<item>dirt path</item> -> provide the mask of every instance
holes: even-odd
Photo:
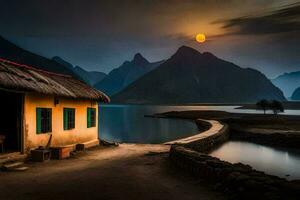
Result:
[[[169,146],[165,145],[145,145],[123,144],[115,148],[97,149],[85,152],[75,158],[61,161],[52,161],[44,163],[34,164],[28,164],[29,170],[22,172],[0,172],[0,200],[21,199],[41,199],[45,200],[50,199],[60,200],[75,199],[133,199],[149,200],[186,199],[222,199],[222,195],[218,194],[206,185],[205,181],[196,179],[172,167],[169,162],[167,156]]]

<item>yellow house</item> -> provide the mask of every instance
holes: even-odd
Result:
[[[24,153],[40,146],[46,146],[50,140],[50,135],[52,135],[51,142],[51,147],[56,147],[67,146],[74,149],[76,144],[81,144],[90,147],[99,144],[98,131],[98,102],[109,102],[109,98],[105,94],[70,76],[43,71],[30,66],[24,65],[1,59],[0,60],[0,143],[4,144],[4,152],[18,151]]]

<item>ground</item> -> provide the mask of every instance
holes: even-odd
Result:
[[[176,199],[188,200],[201,199],[223,199],[222,195],[213,190],[211,186],[207,185],[206,181],[197,179],[173,167],[169,162],[168,156],[169,146],[164,145],[122,144],[118,147],[98,148],[85,152],[81,153],[70,159],[59,161],[51,161],[43,163],[28,163],[29,169],[23,172],[0,172],[0,199],[10,200],[11,199],[31,199],[29,200],[41,199],[45,200],[50,199],[56,200],[65,199],[120,199],[124,200],[129,199],[157,200]]]
[[[212,120],[210,119],[221,121],[219,122],[224,122],[229,125],[233,128],[252,129],[254,128],[269,132],[276,130],[276,132],[280,131],[283,133],[287,133],[287,131],[294,131],[296,135],[300,130],[300,116],[296,115],[288,115],[258,114],[236,113],[231,113],[223,111],[201,110],[202,111],[195,110],[193,111],[175,111],[163,113],[156,114],[150,117],[158,117],[179,118],[192,119],[194,120],[199,118],[203,119]]]

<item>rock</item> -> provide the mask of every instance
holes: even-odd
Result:
[[[14,168],[10,171],[21,171],[19,172],[24,171],[25,171],[29,169],[28,167],[17,167],[15,168]]]
[[[223,165],[222,161],[216,160],[208,160],[207,163],[209,166],[214,167],[223,167]]]
[[[242,183],[243,183],[250,179],[250,177],[246,175],[242,174],[238,176],[236,180],[237,182]]]
[[[255,179],[257,181],[264,183],[268,184],[266,183],[268,182],[272,179],[267,176],[256,176],[251,178]]]
[[[254,180],[251,179],[245,182],[246,189],[247,188],[248,189],[252,189],[256,187],[257,182]]]
[[[119,146],[119,143],[114,142],[110,142],[102,140],[100,140],[100,144],[104,146],[117,146],[115,147]]]
[[[5,164],[1,166],[1,170],[4,171],[18,171],[14,169],[21,168],[21,166],[25,163],[23,162],[11,162],[6,164]],[[21,171],[20,169],[19,171]]]
[[[239,193],[243,193],[245,190],[245,188],[243,187],[239,187],[238,190]]]
[[[228,182],[232,182],[231,183],[236,181],[237,179],[241,174],[240,172],[231,172],[227,177]]]
[[[264,199],[269,200],[276,200],[279,199],[277,200],[281,199],[279,195],[275,193],[271,192],[268,192],[263,194]]]
[[[265,173],[253,169],[251,166],[240,163],[234,164],[229,163],[202,153],[197,152],[194,150],[185,148],[184,146],[179,146],[173,147],[172,145],[170,152],[170,157],[172,161],[185,170],[189,171],[193,174],[205,179],[207,181],[214,184],[214,189],[225,192],[228,196],[237,199],[297,199],[300,195],[300,181],[288,181],[282,178],[265,174]],[[210,145],[209,141],[204,141],[204,145]]]

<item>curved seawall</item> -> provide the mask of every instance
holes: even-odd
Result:
[[[170,158],[173,163],[180,168],[191,173],[200,178],[204,179],[215,186],[216,189],[224,192],[231,198],[241,198],[250,199],[254,198],[263,199],[297,199],[300,194],[300,185],[294,182],[274,176],[268,175],[263,172],[258,171],[252,168],[251,166],[240,163],[233,164],[208,155],[206,154],[211,150],[229,139],[230,133],[228,125],[214,120],[203,120],[212,126],[207,130],[194,136],[183,139],[173,141],[165,144],[171,144],[170,154]]]

